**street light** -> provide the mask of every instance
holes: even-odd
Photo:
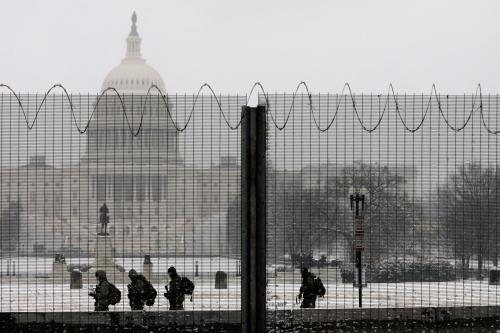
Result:
[[[358,271],[358,281],[359,307],[362,308],[362,287],[363,283],[362,278],[362,252],[364,249],[363,239],[364,237],[364,211],[365,203],[368,199],[368,192],[365,187],[362,187],[357,189],[351,186],[349,189],[350,201],[351,210],[355,210],[354,229],[354,245],[356,253],[356,258],[355,260]]]

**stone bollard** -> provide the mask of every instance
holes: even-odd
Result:
[[[222,271],[217,271],[215,277],[215,289],[227,289],[227,273],[226,273]]]
[[[82,289],[83,285],[82,282],[82,273],[77,269],[75,269],[71,271],[70,276],[71,274],[70,283],[70,289]]]
[[[153,275],[153,265],[151,261],[151,255],[146,255],[144,256],[143,267],[143,275],[147,280],[151,280],[151,278]]]
[[[496,285],[500,284],[500,270],[490,270],[489,273],[489,284]]]

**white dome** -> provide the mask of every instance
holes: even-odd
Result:
[[[148,65],[141,55],[140,49],[141,39],[138,34],[136,24],[137,18],[134,11],[132,18],[132,26],[131,31],[127,39],[127,49],[126,56],[119,65],[112,69],[103,82],[101,92],[110,87],[115,88],[118,92],[126,94],[146,94],[151,85],[156,85],[164,95],[165,87],[163,80],[160,75],[155,69]],[[151,93],[156,94],[157,90],[152,90]]]
[[[128,94],[132,93],[137,94],[145,94],[152,85],[158,86],[163,94],[165,92],[165,88],[163,80],[157,71],[146,63],[144,59],[130,59],[124,58],[120,64],[111,70],[104,80],[102,87],[102,91],[109,87],[115,88],[118,92]],[[157,90],[152,90],[153,95]]]

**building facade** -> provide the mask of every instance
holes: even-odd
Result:
[[[141,54],[141,39],[137,31],[136,16],[134,12],[131,30],[128,36],[126,56],[105,78],[101,90],[103,94],[95,101],[96,109],[87,129],[87,150],[78,163],[57,168],[47,165],[41,156],[32,157],[27,165],[2,171],[3,179],[16,180],[16,184],[2,185],[2,210],[8,209],[10,202],[18,203],[19,225],[16,237],[17,251],[27,255],[51,255],[60,251],[73,255],[85,255],[94,252],[96,235],[99,228],[99,209],[105,202],[109,210],[110,223],[108,231],[113,238],[113,247],[116,256],[133,256],[147,254],[158,256],[229,256],[227,208],[239,191],[239,170],[224,162],[210,167],[185,164],[179,150],[179,133],[168,115],[168,104],[164,83],[158,72],[146,63]],[[3,223],[2,239],[15,235],[13,223]]]

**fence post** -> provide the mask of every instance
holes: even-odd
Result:
[[[241,240],[242,244],[241,269],[241,306],[242,332],[247,333],[261,333],[266,331],[266,191],[266,159],[267,137],[266,110],[265,106],[250,107],[242,106],[241,147]]]

